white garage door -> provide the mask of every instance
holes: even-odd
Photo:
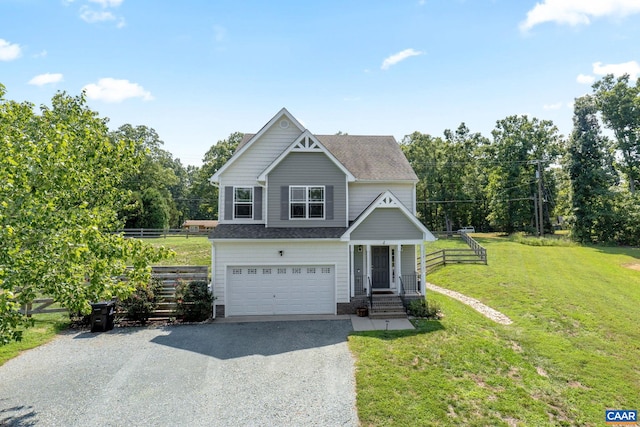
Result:
[[[335,299],[335,267],[329,265],[315,266],[236,266],[228,267],[227,272],[226,304],[225,311],[226,316],[249,315],[307,314],[334,314],[336,306]]]

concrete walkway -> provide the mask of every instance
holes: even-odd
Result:
[[[368,317],[359,317],[355,315],[272,315],[268,316],[241,316],[225,318],[217,318],[213,323],[238,323],[261,322],[290,321],[329,320],[350,320],[354,331],[393,330],[411,330],[415,329],[411,322],[407,319],[371,319]]]

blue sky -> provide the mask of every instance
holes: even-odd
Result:
[[[605,73],[640,75],[640,0],[351,0],[298,1],[218,0],[201,1],[139,0],[0,0],[0,82],[6,86],[8,99],[46,105],[59,89],[75,95],[86,89],[90,107],[109,119],[112,129],[126,123],[154,127],[165,143],[164,147],[185,164],[199,165],[208,148],[234,131],[256,132],[284,106],[313,133],[392,134],[399,140],[416,130],[438,136],[464,122],[473,131],[489,136],[496,121],[517,113],[552,120],[565,136],[571,131],[572,99],[591,91],[590,84]]]

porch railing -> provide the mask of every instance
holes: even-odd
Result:
[[[369,307],[373,307],[373,299],[372,284],[371,279],[368,275],[367,277],[368,281],[368,289],[369,303]]]
[[[409,294],[419,294],[420,292],[418,281],[418,277],[416,273],[412,274],[404,274],[400,275],[401,291],[402,295]]]

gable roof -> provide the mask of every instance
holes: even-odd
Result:
[[[324,146],[319,140],[306,129],[299,137],[270,164],[258,177],[258,181],[265,181],[268,174],[291,152],[314,152],[323,153],[347,176],[347,180],[351,182],[356,180],[355,178],[347,168],[329,151]]]
[[[232,157],[217,171],[214,174],[209,180],[211,182],[217,182],[220,175],[223,172],[245,151],[269,129],[278,121],[284,117],[288,120],[302,132],[306,129],[299,123],[297,119],[290,114],[286,108],[282,108],[267,124],[265,124],[259,132],[255,134],[245,134],[242,139]]]
[[[313,135],[315,139],[323,145],[326,150],[354,176],[357,181],[404,181],[417,182],[418,178],[405,156],[396,140],[393,136],[363,135]],[[215,173],[211,179],[214,183],[220,174],[238,157],[245,151],[284,115],[292,123],[299,128],[301,132],[309,132],[284,107],[256,134],[244,134],[243,138],[238,145],[232,158]]]
[[[433,241],[437,240],[433,234],[418,220],[391,191],[387,191],[382,193],[361,213],[349,227],[346,232],[342,235],[341,240],[349,241],[352,232],[360,226],[376,209],[383,208],[397,208],[405,215],[407,219],[415,225],[423,234],[422,241]]]
[[[359,135],[312,135],[359,181],[395,181],[400,180],[417,182],[418,178],[393,136]],[[255,134],[245,134],[235,151],[237,152],[253,138]]]

